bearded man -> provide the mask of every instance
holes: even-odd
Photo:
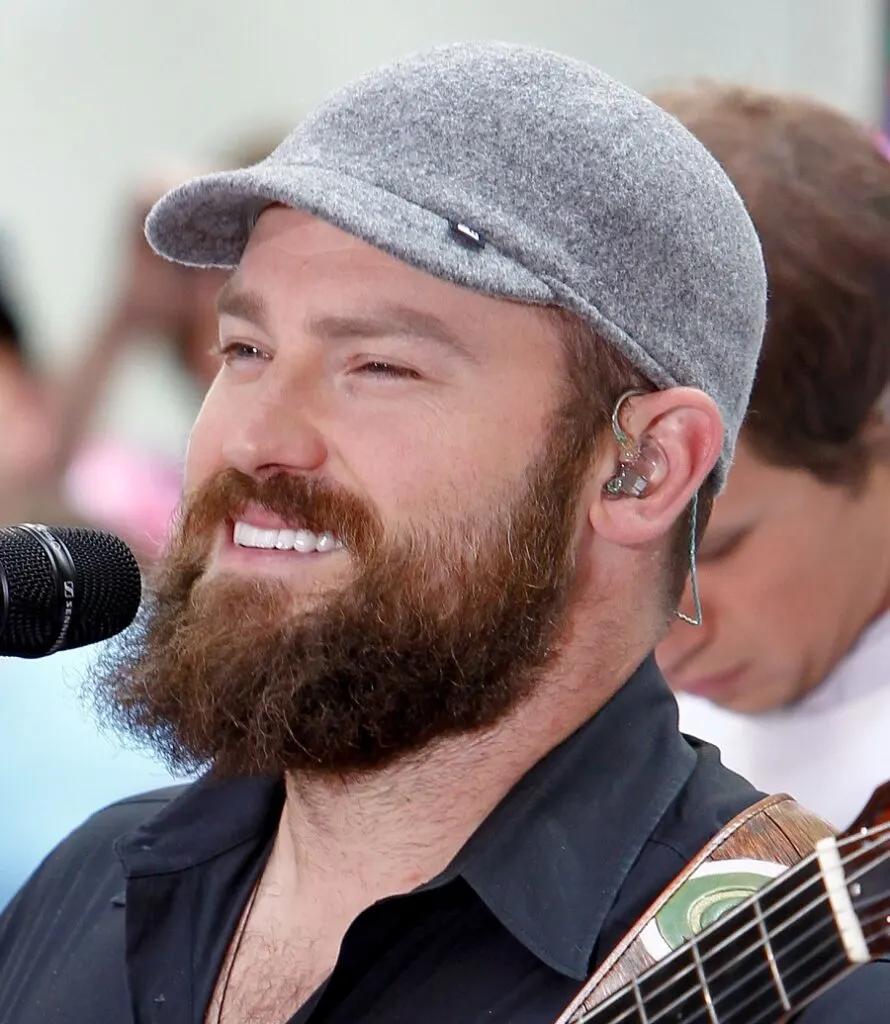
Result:
[[[102,665],[93,683],[102,714],[163,753],[174,767],[207,769],[195,785],[127,800],[96,815],[49,856],[0,921],[0,1019],[11,1024],[103,1022],[537,1024],[553,1021],[634,921],[715,832],[761,796],[720,764],[715,750],[679,734],[676,706],[650,655],[672,620],[690,567],[690,544],[727,472],[764,332],[765,275],[756,234],[738,196],[717,164],[680,125],[643,98],[582,63],[528,47],[476,43],[443,47],[386,65],[334,94],[258,166],[192,180],[161,199],[147,219],[147,237],[161,255],[193,266],[235,268],[218,299],[221,367],[191,434],[181,523],[140,624]],[[806,1010],[806,1022],[879,1021],[890,990],[887,968],[868,966]]]

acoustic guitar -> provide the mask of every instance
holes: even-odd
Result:
[[[778,877],[625,986],[589,1010],[563,1017],[567,1024],[780,1024],[833,984],[864,963],[890,955],[890,781],[878,789],[852,827],[841,836],[819,840],[814,853]]]

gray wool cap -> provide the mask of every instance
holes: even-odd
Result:
[[[146,222],[146,236],[158,254],[194,266],[232,267],[238,263],[259,212],[273,202],[308,211],[401,260],[448,281],[495,296],[562,307],[582,317],[658,387],[695,386],[712,396],[722,414],[726,436],[715,476],[723,484],[748,401],[764,329],[767,284],[758,237],[742,201],[720,166],[688,131],[649,100],[583,62],[541,49],[499,42],[446,45],[389,63],[345,86],[315,110],[264,160],[249,168],[197,177],[168,193],[154,206]]]

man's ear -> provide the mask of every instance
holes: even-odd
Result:
[[[629,393],[620,399],[613,418],[614,436],[607,437],[606,457],[599,461],[601,479],[591,498],[588,515],[595,533],[617,545],[629,547],[643,546],[668,534],[713,468],[721,452],[723,433],[722,419],[714,401],[699,389],[677,387],[651,393]]]

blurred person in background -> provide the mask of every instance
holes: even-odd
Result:
[[[890,166],[870,132],[840,113],[805,98],[710,84],[656,94],[655,101],[679,118],[720,161],[745,200],[762,240],[769,279],[767,330],[749,408],[725,492],[718,498],[698,556],[704,622],[698,629],[678,620],[658,651],[660,666],[679,695],[682,728],[721,747],[726,763],[767,791],[786,791],[839,826],[850,822],[875,786],[890,775],[890,436],[885,403],[890,373]]]
[[[0,521],[8,522],[21,518],[31,505],[25,496],[44,479],[51,466],[53,450],[53,433],[47,395],[26,340],[20,313],[13,300],[5,280],[0,279]]]
[[[83,348],[85,353],[60,390],[54,471],[64,482],[64,494],[73,509],[93,524],[112,530],[125,539],[144,562],[155,562],[162,549],[181,494],[182,458],[169,458],[114,438],[90,435],[90,427],[115,378],[115,371],[136,344],[165,344],[174,354],[176,367],[192,392],[192,419],[219,368],[215,299],[229,272],[222,270],[185,267],[158,257],[145,240],[142,223],[157,198],[198,170],[194,167],[164,166],[145,176],[131,199],[124,218],[121,257],[122,275],[106,308],[105,317]],[[227,167],[247,167],[262,160],[278,142],[271,132],[249,132],[225,150],[221,163]],[[164,415],[164,397],[159,395],[158,417]]]
[[[177,266],[156,256],[146,243],[140,226],[155,199],[185,176],[172,170],[148,178],[134,197],[126,214],[121,255],[122,276],[108,304],[104,319],[85,346],[83,355],[58,392],[58,442],[54,454],[54,473],[64,481],[63,490],[72,507],[90,523],[119,533],[143,561],[154,561],[161,550],[181,493],[181,458],[172,459],[129,442],[91,433],[95,415],[107,394],[123,357],[137,344],[165,344],[173,350],[176,367],[191,387],[195,410],[217,371],[218,360],[213,353],[216,341],[215,298],[226,276],[223,272]],[[165,395],[157,395],[157,417],[163,418]]]
[[[218,370],[216,297],[226,272],[188,268],[157,257],[145,240],[142,222],[156,199],[188,175],[182,169],[170,168],[147,176],[129,201],[119,262],[122,272],[101,325],[90,337],[73,370],[58,381],[38,371],[29,356],[19,316],[0,291],[0,523],[47,521],[109,529],[124,538],[144,564],[152,563],[160,552],[181,495],[181,464],[91,429],[98,408],[115,382],[115,369],[131,347],[142,343],[171,345],[180,369],[193,386],[196,408]],[[170,784],[171,775],[154,755],[121,748],[120,743],[99,732],[79,697],[80,684],[95,658],[102,655],[102,646],[72,651],[37,660],[5,660],[0,699],[0,811],[7,834],[16,840],[0,844],[0,909],[60,837],[101,806],[132,793]],[[233,166],[246,166],[263,158],[273,146],[256,137],[233,152]],[[165,396],[159,393],[157,416],[163,416]]]
[[[89,336],[71,370],[53,374],[32,359],[21,323],[0,285],[0,524],[22,521],[62,522],[108,529],[121,535],[143,562],[152,562],[160,551],[181,493],[181,458],[171,459],[95,429],[96,414],[114,384],[121,359],[136,343],[169,344],[176,356],[177,367],[192,386],[195,410],[215,373],[217,361],[211,354],[216,338],[214,301],[225,274],[179,267],[157,257],[145,243],[140,224],[155,198],[181,179],[170,174],[149,179],[129,204],[120,259],[122,276],[112,293],[102,325]],[[166,394],[156,395],[156,417],[164,418]]]
[[[5,904],[56,842],[87,814],[112,801],[139,790],[170,784],[171,777],[154,756],[122,749],[108,737],[101,735],[78,697],[78,687],[95,652],[88,647],[36,660],[5,658],[0,675],[0,815],[4,823],[4,839],[0,844],[0,908]],[[31,355],[22,320],[5,287],[0,287],[0,521],[4,524],[33,520],[85,525],[90,517],[65,495],[65,486],[55,469],[59,455],[56,431],[58,422],[50,384]]]
[[[215,299],[227,275],[224,271],[182,267],[158,257],[143,239],[142,224],[155,199],[197,170],[169,165],[146,175],[126,203],[119,254],[120,277],[110,290],[102,320],[79,347],[81,352],[72,369],[53,380],[47,373],[38,381],[43,445],[30,444],[35,456],[4,473],[0,462],[0,515],[4,522],[27,519],[76,521],[117,532],[146,564],[154,561],[161,551],[181,493],[182,457],[178,448],[175,456],[95,428],[97,416],[119,379],[116,372],[138,345],[164,345],[174,354],[174,367],[190,396],[190,422],[218,369]],[[226,166],[246,166],[261,159],[272,147],[265,137],[254,137],[238,145],[226,161]],[[170,412],[171,397],[159,392],[152,414],[159,422]],[[2,503],[4,495],[19,496],[5,515]],[[29,446],[3,444],[4,457]],[[18,416],[19,433],[24,431],[24,417]],[[180,447],[184,450],[186,434],[184,429]]]

